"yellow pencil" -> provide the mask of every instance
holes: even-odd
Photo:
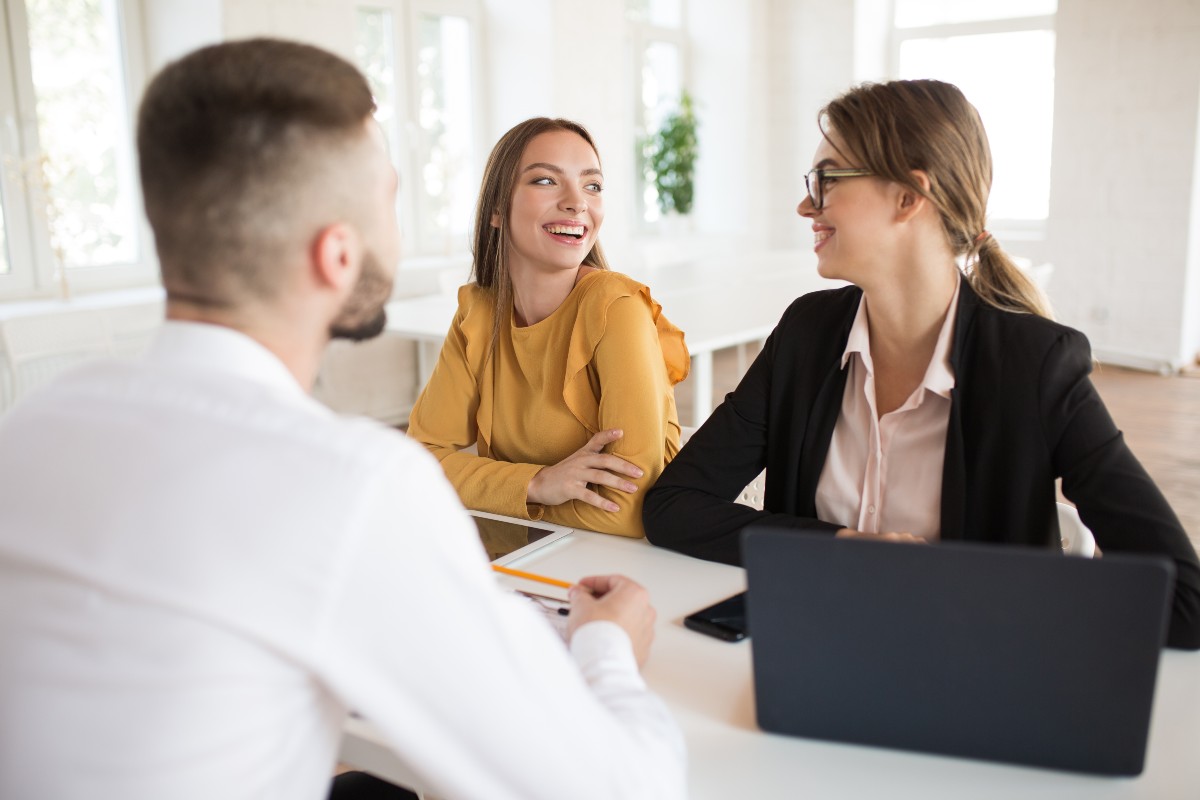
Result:
[[[530,580],[569,589],[573,585],[568,582],[536,574],[514,569],[499,565],[493,564],[492,567],[495,571],[516,577]]]

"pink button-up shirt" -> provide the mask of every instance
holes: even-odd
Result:
[[[933,541],[940,537],[940,507],[944,453],[951,404],[950,393],[956,382],[949,361],[958,298],[957,287],[922,382],[899,408],[878,417],[871,355],[865,295],[860,303],[842,358],[842,369],[849,368],[843,401],[816,492],[816,510],[820,519],[865,532],[907,532]]]

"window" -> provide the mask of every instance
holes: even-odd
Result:
[[[658,129],[669,112],[677,109],[686,81],[686,36],[684,30],[684,0],[626,0],[626,15],[634,60],[635,92],[634,123],[640,140]],[[658,194],[653,184],[645,179],[644,160],[639,146],[636,162],[638,166],[637,184],[640,216],[645,226],[653,226],[661,217],[658,202]]]
[[[994,160],[994,180],[989,205],[989,226],[1011,233],[1025,230],[1035,234],[1043,228],[1049,209],[1051,144],[1053,131],[1054,71],[1056,0],[981,0],[969,4],[952,0],[896,0],[893,33],[893,72],[900,78],[935,78],[956,84],[977,108],[987,130]]]
[[[0,292],[7,296],[46,294],[68,288],[95,289],[153,280],[146,253],[133,150],[131,99],[142,85],[136,0],[3,0],[8,29],[0,31],[8,46],[0,68],[0,112],[3,116],[0,149],[5,168],[0,183],[3,230],[0,240]]]
[[[355,29],[355,60],[366,77],[376,104],[375,117],[381,127],[396,169],[402,176],[404,169],[401,160],[402,149],[400,109],[402,101],[396,74],[396,25],[394,12],[386,8],[360,8],[356,10]],[[412,215],[405,207],[405,186],[403,180],[397,196],[397,212],[402,223]],[[401,230],[407,242],[407,233],[402,224]]]
[[[475,0],[411,0],[407,14],[400,13],[398,2],[363,5],[356,10],[356,60],[368,77],[379,108],[377,117],[393,149],[393,159],[401,178],[399,209],[408,252],[429,256],[459,254],[467,252],[479,179],[482,173],[482,116],[480,112],[480,11]]]

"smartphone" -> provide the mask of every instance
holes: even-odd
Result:
[[[689,615],[684,618],[684,626],[690,629],[726,641],[739,641],[745,639],[749,634],[746,616],[745,603],[746,592],[742,592]]]

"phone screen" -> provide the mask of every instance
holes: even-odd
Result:
[[[727,641],[739,641],[747,637],[749,633],[745,607],[746,592],[742,592],[685,617],[684,624],[689,629]]]
[[[519,524],[506,521],[484,518],[472,515],[489,560],[494,561],[553,534],[552,530],[531,525]]]

